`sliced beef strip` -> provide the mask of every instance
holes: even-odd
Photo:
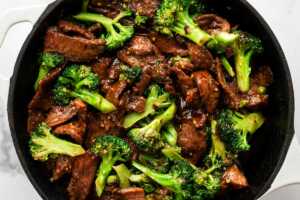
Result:
[[[67,189],[69,196],[70,200],[86,200],[87,196],[88,196],[93,185],[96,172],[98,165],[98,158],[94,155],[88,152],[84,154],[74,158],[74,161],[72,167],[72,173],[71,177],[70,182]]]
[[[100,0],[102,1],[96,0],[91,0],[90,3],[89,9],[96,12],[100,13],[108,17],[113,18],[117,16],[122,8],[122,4],[124,2],[121,0]]]
[[[128,84],[127,81],[123,80],[120,80],[112,85],[107,92],[106,97],[106,99],[112,103],[116,106],[120,106],[120,99],[122,94],[125,90]]]
[[[201,15],[196,18],[196,21],[201,28],[210,33],[212,33],[216,31],[221,31],[228,32],[231,30],[231,26],[229,22],[225,19],[215,14],[203,14],[205,15]]]
[[[56,79],[59,75],[63,68],[64,67],[59,67],[50,71],[50,73],[42,80],[41,81],[39,86],[33,98],[29,104],[28,109],[28,114],[27,129],[28,133],[30,133],[35,129],[37,125],[44,121],[46,117],[45,115],[48,111],[53,106],[53,102],[51,98],[51,92],[50,90],[51,86]]]
[[[171,61],[171,65],[173,65],[173,66],[183,70],[183,71],[187,72],[191,72],[195,69],[197,69],[197,67],[194,67],[196,66],[192,63],[191,59],[187,58],[182,58],[178,60]]]
[[[134,11],[140,15],[150,17],[150,18],[154,17],[155,14],[160,4],[160,0],[130,0],[129,7]]]
[[[149,66],[147,67],[152,66],[164,61],[164,57],[158,50],[156,46],[152,44],[151,40],[147,37],[139,35],[133,37],[128,45],[117,53],[117,55],[120,61],[127,64],[132,67],[134,67],[138,66],[143,68]]]
[[[62,176],[66,174],[70,174],[72,170],[72,163],[73,159],[71,157],[65,156],[61,156],[56,159],[55,168],[54,166],[53,171],[51,179],[52,182],[55,181],[59,180]]]
[[[162,53],[169,54],[175,56],[188,56],[189,54],[187,48],[183,45],[179,43],[173,38],[160,34],[156,32],[152,32],[149,36],[149,37],[151,40],[157,47]]]
[[[54,27],[49,28],[46,34],[44,44],[44,50],[47,52],[54,52],[59,53],[65,56],[65,58],[69,60],[69,61],[78,62],[87,62],[97,58],[99,54],[100,54],[104,51],[105,45],[105,41],[101,39],[87,39],[80,37],[71,37],[59,32],[56,27]]]
[[[127,104],[126,105],[126,111],[130,112],[134,112],[141,113],[145,111],[145,107],[146,99],[142,96],[130,96]]]
[[[271,85],[273,81],[273,73],[270,67],[266,65],[265,65],[258,68],[257,71],[254,71],[252,76],[251,79],[251,84],[258,86],[262,86],[267,87]]]
[[[61,19],[58,23],[58,27],[62,32],[71,36],[78,36],[83,37],[87,39],[95,39],[95,36],[87,29],[82,26],[78,25],[68,21],[62,20]]]
[[[213,57],[209,50],[204,46],[200,46],[189,42],[187,45],[189,54],[191,58],[192,63],[196,66],[194,67],[205,69],[211,69],[211,68],[213,65]]]
[[[184,121],[180,126],[180,127],[178,135],[178,145],[182,148],[183,152],[188,158],[191,162],[196,163],[197,163],[200,158],[202,157],[205,152],[207,148],[206,137],[202,131],[198,131],[194,125],[193,122],[189,121]]]
[[[144,189],[142,188],[135,187],[132,187],[128,188],[120,189],[119,193],[123,196],[124,200],[145,200],[145,196]]]
[[[197,111],[193,113],[192,118],[193,124],[194,124],[196,128],[200,129],[204,128],[208,118],[207,114],[206,114],[201,111]]]
[[[226,170],[222,177],[221,186],[222,189],[224,190],[228,188],[228,187],[232,187],[234,189],[240,189],[245,188],[249,186],[247,179],[242,171],[235,165],[233,165]]]
[[[82,144],[84,135],[86,128],[86,123],[82,121],[74,121],[76,122],[71,122],[67,124],[65,124],[55,128],[54,131],[55,134],[58,135],[67,135],[71,137],[76,143],[81,144]]]
[[[143,70],[140,80],[141,81],[139,81],[134,85],[132,90],[134,90],[132,91],[138,95],[140,95],[144,94],[144,93],[146,89],[149,85],[151,81],[152,78],[149,71],[147,70]]]
[[[72,118],[77,115],[77,113],[81,110],[86,109],[86,104],[82,101],[78,99],[74,99],[69,105],[65,106],[56,106],[52,108],[48,114],[45,122],[49,125],[47,126],[53,127],[62,124],[66,122]]]
[[[93,65],[92,63],[92,68],[94,72],[98,75],[99,79],[102,80],[106,78],[107,78],[107,70],[110,66],[112,63],[112,58],[110,57],[100,57]]]
[[[220,91],[218,86],[218,82],[214,79],[210,73],[206,71],[199,71],[193,73],[192,76],[196,83],[199,91],[200,92],[200,96],[206,107],[206,109],[209,113],[214,112],[218,105],[218,104],[220,97]]]
[[[115,59],[112,64],[110,68],[108,68],[108,78],[112,80],[119,80],[120,72],[121,74],[121,63],[119,59]]]

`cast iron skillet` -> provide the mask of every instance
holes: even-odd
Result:
[[[247,176],[252,187],[245,191],[228,193],[221,199],[240,200],[238,199],[249,200],[257,199],[268,190],[281,167],[284,160],[294,134],[294,100],[293,87],[287,62],[280,46],[277,40],[269,27],[260,15],[244,0],[209,0],[210,6],[220,14],[236,24],[240,24],[241,28],[254,34],[262,38],[266,50],[265,55],[267,61],[271,66],[274,73],[274,83],[270,90],[270,107],[264,112],[267,114],[268,120],[264,127],[255,136],[251,152],[241,156],[241,165]],[[48,177],[44,175],[44,170],[39,163],[33,161],[28,151],[28,135],[26,131],[27,111],[27,106],[34,93],[33,88],[38,69],[35,63],[39,49],[41,49],[43,42],[43,36],[48,26],[56,23],[62,15],[76,13],[80,7],[80,1],[68,0],[58,0],[50,5],[38,20],[23,46],[16,63],[10,85],[8,104],[8,113],[11,132],[16,150],[22,165],[28,177],[35,188],[44,200],[62,200],[67,198],[64,181],[54,184],[50,182]]]

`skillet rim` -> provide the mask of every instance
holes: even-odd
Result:
[[[281,46],[278,40],[268,24],[255,8],[249,3],[245,0],[236,0],[240,1],[241,5],[247,9],[256,19],[264,29],[270,39],[271,43],[275,46],[275,49],[281,57],[279,58],[283,64],[281,66],[284,71],[284,75],[287,80],[287,87],[289,96],[287,113],[286,126],[287,127],[285,139],[281,148],[276,165],[272,170],[271,174],[265,183],[258,189],[254,192],[255,199],[257,199],[265,193],[270,187],[276,177],[284,162],[292,140],[294,136],[294,115],[295,109],[293,84],[289,68],[288,63],[285,56]],[[21,165],[31,183],[40,196],[45,200],[50,200],[45,193],[37,183],[36,178],[34,178],[21,150],[18,137],[15,128],[16,122],[14,118],[14,107],[16,82],[25,53],[34,36],[34,34],[38,29],[40,25],[56,8],[58,6],[66,0],[56,0],[56,1],[48,5],[37,21],[34,25],[31,31],[23,45],[18,56],[10,82],[7,106],[8,118],[11,134],[16,152],[21,163]],[[229,1],[229,5],[230,4],[233,0]]]

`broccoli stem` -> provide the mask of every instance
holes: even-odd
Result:
[[[248,53],[240,52],[235,56],[236,69],[237,77],[237,83],[239,88],[241,92],[248,92],[250,88],[250,72],[251,74],[250,60],[252,56],[253,52],[251,49]]]
[[[37,90],[39,85],[40,81],[46,77],[48,75],[49,71],[46,67],[41,66],[39,72],[37,79],[34,85],[34,89]]]
[[[176,24],[173,28],[172,26],[172,30],[178,34],[191,40],[196,43],[196,44],[201,45],[205,44],[209,39],[210,41],[211,36],[207,33],[199,28],[197,25],[189,15],[188,10],[185,11],[177,13],[177,19],[178,19]]]
[[[221,61],[225,69],[231,77],[234,77],[235,75],[235,73],[231,65],[225,56],[222,56],[221,59]]]
[[[71,96],[76,97],[74,98],[79,98],[97,109],[102,112],[105,113],[109,113],[116,110],[116,107],[110,102],[103,97],[103,96],[96,92],[92,92],[85,89],[79,89],[75,91],[70,91]]]
[[[129,177],[131,177],[131,173],[126,166],[127,165],[121,164],[117,166],[114,166],[113,168],[116,172],[118,176],[119,180],[120,187],[123,188],[128,188],[130,186]]]
[[[113,166],[117,160],[112,157],[111,153],[107,153],[109,154],[103,156],[102,159],[102,161],[98,170],[97,177],[95,181],[96,191],[98,197],[100,197],[102,194],[104,190],[106,183],[106,181],[109,175],[113,168]]]

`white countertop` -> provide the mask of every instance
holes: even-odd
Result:
[[[300,1],[294,0],[249,0],[250,3],[259,11],[269,24],[278,38],[286,55],[290,68],[294,83],[296,103],[295,128],[297,137],[293,140],[293,146],[290,150],[284,165],[272,186],[272,190],[286,184],[300,182],[300,152],[299,148],[300,134],[297,135],[298,130],[300,130],[300,112],[297,106],[300,98],[300,77],[300,68],[296,65],[300,65],[300,60],[298,60],[300,56],[298,49],[300,45],[300,27],[299,23],[300,15]],[[0,199],[9,200],[21,199],[22,200],[39,200],[41,199],[28,180],[20,166],[14,150],[7,123],[6,111],[6,104],[8,85],[7,81],[11,74],[17,56],[23,42],[33,26],[29,22],[18,24],[11,28],[0,50],[0,140]],[[51,2],[53,0],[6,0],[1,2],[0,7],[1,12],[0,19],[7,9],[18,7],[34,5]]]

